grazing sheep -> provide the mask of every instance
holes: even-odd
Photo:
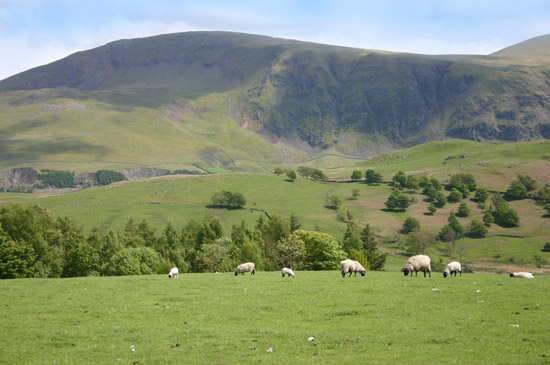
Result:
[[[287,275],[288,273],[289,278],[290,276],[295,277],[295,275],[292,269],[288,268],[287,269],[286,267],[282,269],[282,277],[284,278],[286,273]]]
[[[356,272],[360,272],[362,276],[365,276],[366,272],[364,268],[359,262],[352,260],[346,259],[348,260],[341,261],[340,265],[341,267],[341,273],[343,278],[344,278],[346,273],[349,273],[349,278],[353,272],[356,277]]]
[[[404,271],[404,275],[407,276],[410,272],[412,278],[412,272],[414,271],[416,275],[418,271],[424,271],[424,277],[426,277],[426,270],[431,278],[431,260],[428,256],[424,255],[417,255],[409,258],[405,266]]]
[[[235,277],[236,276],[240,273],[244,275],[245,272],[251,272],[251,275],[255,275],[255,264],[251,262],[249,262],[237,266],[235,273]]]
[[[533,279],[534,278],[534,274],[533,273],[523,272],[517,272],[515,273],[510,273],[510,277],[523,278]]]
[[[178,278],[179,272],[177,267],[175,267],[171,269],[168,275],[169,278]]]
[[[461,265],[459,262],[455,261],[450,263],[449,263],[443,273],[443,275],[445,278],[449,275],[453,276],[451,275],[454,273],[455,278],[458,271],[460,274],[461,277],[462,269]]]

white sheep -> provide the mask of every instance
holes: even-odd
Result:
[[[523,272],[516,272],[514,273],[510,273],[510,277],[523,278],[533,279],[534,278],[534,274],[533,273]]]
[[[453,276],[451,275],[454,273],[455,278],[458,271],[461,277],[462,269],[462,268],[460,263],[456,261],[453,262],[449,263],[446,267],[443,273],[443,275],[445,278],[449,275]]]
[[[282,269],[282,277],[285,277],[286,273],[290,278],[290,276],[295,277],[295,275],[292,269],[288,268],[287,269],[286,267]]]
[[[410,273],[415,272],[416,276],[418,271],[424,271],[424,277],[426,277],[426,270],[431,278],[431,260],[428,256],[424,255],[417,255],[409,258],[405,266],[404,271],[404,275],[406,276]]]
[[[348,260],[341,261],[340,265],[342,277],[344,278],[346,273],[349,273],[349,278],[353,272],[356,277],[356,272],[360,272],[362,276],[365,276],[366,272],[366,271],[362,265],[357,261],[346,259]]]
[[[236,276],[240,273],[244,275],[245,272],[251,272],[251,276],[255,274],[255,264],[251,262],[249,262],[237,266],[235,273],[235,277]]]
[[[169,278],[178,278],[179,272],[177,267],[175,267],[171,269],[168,275]]]

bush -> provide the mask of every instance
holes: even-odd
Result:
[[[385,204],[388,209],[395,210],[405,211],[409,206],[410,204],[411,203],[409,199],[398,190],[394,190],[388,198]]]
[[[543,252],[550,252],[550,242],[547,242],[541,250]]]
[[[382,183],[383,179],[381,174],[371,169],[368,169],[365,174],[365,180],[367,184],[378,184]]]
[[[455,203],[460,201],[461,199],[462,201],[462,194],[458,189],[454,188],[452,188],[451,192],[447,198],[447,201],[451,203]]]
[[[485,224],[479,221],[474,219],[471,223],[467,233],[468,236],[474,238],[481,238],[486,236],[488,232],[488,229]]]
[[[526,198],[528,194],[528,190],[526,188],[520,181],[516,180],[515,180],[511,182],[510,186],[506,192],[504,197],[508,200],[521,200]]]
[[[468,216],[470,213],[470,209],[467,204],[463,202],[464,203],[461,203],[459,207],[456,215],[460,217],[468,217]]]

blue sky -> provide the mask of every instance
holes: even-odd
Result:
[[[28,69],[55,61],[75,52],[96,47],[118,39],[142,37],[168,33],[203,30],[232,31],[361,48],[428,54],[488,54],[530,38],[550,33],[550,0],[544,0],[373,0],[318,0],[314,1],[288,0],[237,0],[231,1],[209,0],[0,0],[0,80]]]

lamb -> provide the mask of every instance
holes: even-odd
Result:
[[[514,273],[510,273],[510,277],[523,278],[532,279],[534,278],[534,274],[533,273],[523,272],[516,272]]]
[[[461,277],[462,270],[461,265],[459,262],[455,261],[450,263],[449,263],[443,273],[443,275],[445,278],[449,275],[453,276],[451,275],[454,273],[455,278],[458,271],[460,274]]]
[[[177,267],[175,267],[171,269],[168,275],[169,278],[178,278],[179,272]]]
[[[287,269],[286,267],[282,269],[282,277],[284,278],[286,273],[287,275],[288,273],[289,278],[290,276],[295,277],[295,275],[292,269],[288,268]]]
[[[366,272],[366,271],[362,265],[357,261],[346,259],[348,260],[341,261],[340,265],[341,267],[341,273],[343,278],[344,278],[346,273],[349,273],[349,278],[353,272],[356,277],[356,272],[360,272],[362,276],[365,276]]]
[[[412,272],[414,271],[416,275],[418,271],[424,271],[424,277],[426,277],[426,270],[431,278],[431,260],[428,256],[424,255],[417,255],[409,258],[405,266],[404,271],[404,275],[407,276],[410,272],[412,278]]]
[[[239,273],[244,275],[245,272],[251,272],[251,275],[255,275],[255,264],[251,262],[249,262],[237,266],[235,273],[235,275],[236,277]]]

